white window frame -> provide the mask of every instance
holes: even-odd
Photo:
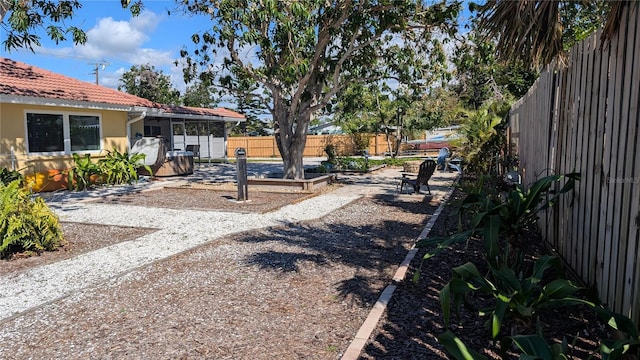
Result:
[[[103,130],[102,117],[100,113],[82,112],[74,112],[50,110],[34,110],[26,109],[24,112],[24,118],[25,140],[27,154],[32,155],[41,155],[50,156],[69,155],[75,153],[84,153],[97,154],[103,151],[104,147]],[[27,114],[37,114],[58,115],[62,115],[63,119],[63,151],[47,152],[31,152],[29,149],[29,139]],[[100,142],[98,150],[87,150],[71,151],[70,125],[69,118],[71,115],[84,116],[93,116],[98,118],[99,126],[99,136]]]

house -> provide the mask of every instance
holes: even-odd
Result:
[[[226,158],[226,142],[227,136],[225,123],[238,123],[246,120],[243,115],[224,108],[198,108],[160,104],[136,96],[68,77],[6,58],[0,57],[0,168],[4,167],[30,173],[71,167],[72,153],[89,153],[93,157],[103,156],[114,147],[121,152],[128,150],[138,137],[164,137],[172,150],[184,150],[189,145],[200,145],[200,157],[217,158]]]
[[[330,122],[326,123],[324,123],[319,125],[310,127],[308,131],[308,134],[315,135],[325,135],[344,134],[344,132],[342,128],[341,127]]]

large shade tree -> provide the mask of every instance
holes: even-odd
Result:
[[[300,178],[304,176],[302,159],[308,127],[315,113],[325,108],[340,90],[355,82],[367,83],[394,78],[400,83],[419,84],[419,80],[429,68],[428,55],[438,41],[438,33],[455,30],[452,24],[461,5],[457,2],[426,3],[418,1],[296,1],[184,0],[184,8],[188,13],[209,15],[213,25],[207,32],[192,35],[196,50],[183,52],[191,76],[244,79],[250,79],[262,89],[253,94],[263,97],[276,124],[275,134],[280,152],[283,158],[285,178]]]

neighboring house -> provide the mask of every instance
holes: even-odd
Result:
[[[313,135],[327,135],[340,134],[344,134],[344,133],[343,129],[339,126],[329,122],[330,123],[326,123],[315,126],[310,127],[308,131],[308,134]]]
[[[171,148],[184,150],[187,145],[200,145],[200,157],[226,158],[226,122],[238,123],[246,120],[243,115],[224,108],[211,109],[164,105],[112,89],[71,78],[19,62],[0,57],[0,167],[19,170],[28,173],[67,168],[72,165],[72,153],[88,153],[95,157],[104,156],[108,150],[115,148],[121,152],[129,150],[138,136],[161,136],[167,139]]]

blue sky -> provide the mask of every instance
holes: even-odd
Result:
[[[150,64],[170,76],[175,87],[183,93],[185,89],[181,67],[174,66],[174,61],[180,58],[179,53],[183,46],[192,51],[191,35],[209,29],[212,21],[204,16],[187,16],[175,11],[175,0],[144,0],[145,10],[137,17],[132,17],[128,9],[122,9],[119,0],[84,0],[81,7],[67,24],[81,27],[87,33],[88,41],[83,45],[74,45],[72,41],[62,42],[57,45],[48,38],[44,30],[40,32],[42,47],[34,48],[35,52],[26,49],[7,51],[1,48],[2,56],[36,66],[84,81],[95,82],[94,70],[97,64],[106,63],[104,69],[98,64],[99,84],[117,89],[119,77],[134,65]],[[7,38],[4,32],[0,37],[3,42]],[[167,15],[167,10],[171,10],[171,15]]]
[[[57,45],[49,39],[43,31],[40,35],[42,47],[34,48],[35,54],[28,50],[14,50],[7,52],[2,48],[2,56],[36,66],[84,81],[95,82],[94,67],[103,60],[108,64],[103,68],[99,65],[99,79],[100,85],[116,88],[121,75],[133,65],[150,64],[161,70],[172,78],[174,84],[182,93],[185,87],[181,69],[172,63],[179,58],[179,52],[182,47],[193,48],[190,38],[193,33],[201,32],[209,28],[211,21],[203,17],[190,17],[174,12],[175,4],[174,0],[145,0],[145,10],[137,17],[132,17],[129,10],[122,9],[118,0],[86,0],[81,2],[83,6],[67,24],[81,27],[87,34],[88,40],[86,44],[75,46],[72,41],[62,42]],[[1,37],[3,42],[6,38],[4,32]],[[171,15],[167,15],[167,10],[172,10]]]

